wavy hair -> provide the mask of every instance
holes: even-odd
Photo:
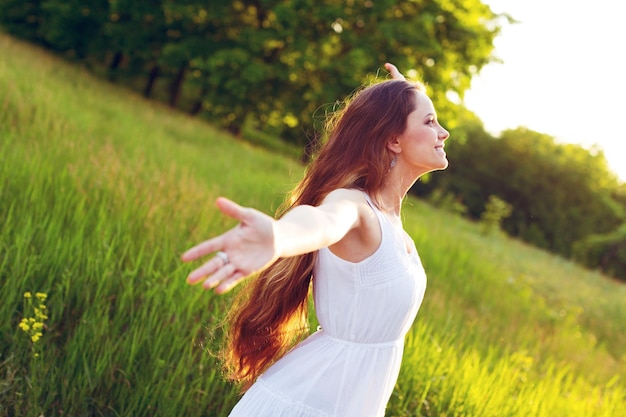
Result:
[[[380,206],[380,193],[393,156],[387,149],[387,143],[405,131],[408,115],[416,109],[415,91],[425,91],[423,84],[398,80],[386,80],[361,89],[348,99],[344,107],[330,116],[326,123],[326,140],[307,169],[303,178],[290,194],[277,213],[278,218],[293,207],[304,204],[318,206],[329,192],[340,188],[353,188],[363,190]],[[317,256],[316,252],[278,260],[255,278],[250,280],[236,298],[227,318],[226,343],[221,353],[227,378],[242,384],[242,390],[246,390],[262,372],[283,355],[308,332],[308,296],[313,268]]]

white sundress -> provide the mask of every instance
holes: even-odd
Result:
[[[422,301],[426,286],[426,276],[414,245],[408,254],[402,230],[398,228],[367,198],[378,219],[382,234],[381,242],[375,253],[359,263],[348,262],[336,256],[327,248],[320,249],[313,273],[313,291],[316,314],[321,328],[299,344],[265,371],[244,395],[231,412],[230,417],[382,417],[398,377],[403,351],[404,337],[412,324]]]

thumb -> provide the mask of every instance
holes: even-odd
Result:
[[[224,197],[219,197],[216,201],[216,205],[221,212],[227,216],[237,220],[244,221],[246,217],[245,213],[246,209],[241,206],[233,201],[228,199]]]

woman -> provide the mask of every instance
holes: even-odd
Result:
[[[438,123],[434,107],[421,84],[407,82],[392,64],[386,64],[394,79],[375,84],[360,91],[328,125],[328,138],[276,220],[252,208],[244,208],[224,198],[217,199],[217,205],[224,214],[240,221],[238,226],[187,251],[182,257],[185,262],[213,253],[218,254],[188,275],[189,284],[200,283],[221,293],[229,290],[247,276],[257,274],[231,311],[229,337],[225,360],[231,378],[244,384],[247,391],[232,411],[231,416],[305,417],[338,416],[345,417],[382,416],[398,376],[403,349],[403,339],[416,315],[424,294],[426,278],[413,242],[403,229],[400,215],[403,198],[418,178],[425,173],[446,168],[448,164],[443,147],[449,133]],[[311,280],[319,330],[292,348],[294,340],[306,330],[307,296]]]

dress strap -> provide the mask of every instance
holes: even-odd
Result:
[[[376,208],[376,206],[373,202],[370,196],[364,191],[363,190],[363,194],[365,198],[369,205],[373,207],[374,208]]]
[[[382,224],[387,220],[385,215],[383,213],[373,201],[369,195],[364,191],[363,192],[363,193],[367,202],[370,206],[376,215],[378,220],[381,227],[382,229]]]

